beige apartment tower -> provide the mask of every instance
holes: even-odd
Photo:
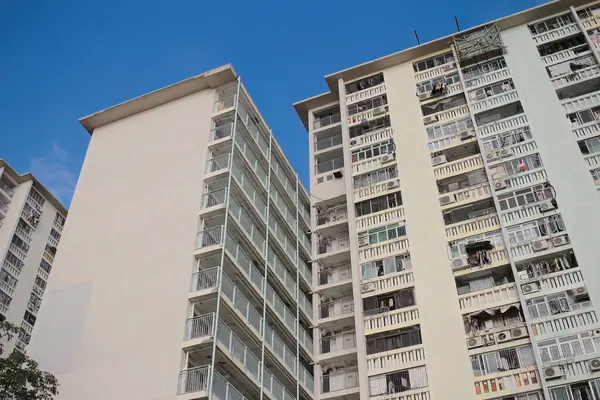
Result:
[[[66,219],[67,210],[31,173],[19,174],[4,160],[0,158],[0,254],[2,258],[0,273],[0,319],[8,321],[23,330],[4,347],[5,354],[10,354],[13,350],[26,353],[44,295]]]
[[[331,400],[371,399],[384,400],[600,400],[600,268],[600,52],[600,4],[577,1],[556,1],[324,77],[331,91],[294,104],[309,134],[312,212],[315,398]]]

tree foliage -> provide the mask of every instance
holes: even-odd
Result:
[[[0,357],[0,399],[29,400],[52,400],[58,393],[58,381],[52,374],[40,370],[37,362],[18,351],[13,351],[7,358]],[[22,330],[7,321],[0,321],[0,355],[4,354],[4,345]]]

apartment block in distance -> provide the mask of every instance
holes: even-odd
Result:
[[[309,196],[231,66],[226,65],[83,118],[81,122],[92,136],[72,204],[68,230],[65,234],[29,352],[42,366],[56,375],[61,385],[59,400],[204,399],[234,399],[307,400],[313,397],[312,274],[308,266],[311,257]]]
[[[19,174],[5,161],[0,158],[0,257],[3,257],[0,272],[0,319],[8,321],[23,329],[14,340],[5,345],[6,355],[14,350],[26,353],[51,271],[67,215],[67,209],[31,174]]]
[[[443,399],[562,400],[600,400],[600,194],[600,4],[565,0],[550,3],[326,76],[329,92],[294,104],[309,134],[312,206],[314,337],[315,399],[439,400]]]

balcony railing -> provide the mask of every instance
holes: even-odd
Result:
[[[316,174],[320,174],[339,169],[344,167],[344,159],[343,157],[339,157],[334,159],[324,161],[315,165],[315,172]]]
[[[262,322],[263,318],[260,312],[259,312],[253,307],[249,301],[226,274],[222,274],[222,280],[221,293],[231,302],[233,306],[245,320],[250,327],[254,328],[257,337],[262,337]]]
[[[355,201],[363,200],[367,198],[379,196],[385,194],[392,192],[398,191],[400,188],[400,184],[398,178],[395,178],[381,182],[365,187],[359,188],[354,190]]]
[[[600,164],[600,152],[598,152],[585,156],[584,160],[588,166],[588,167],[593,168]]]
[[[235,138],[235,144],[237,148],[248,165],[265,189],[267,188],[268,171],[263,165],[256,153],[250,146],[247,141],[241,134],[237,134]],[[235,164],[237,165],[237,161]]]
[[[22,251],[19,247],[12,243],[11,243],[9,247],[9,250],[20,259],[24,261],[26,257],[26,253]],[[54,261],[53,257],[52,257],[48,255],[51,260],[48,260],[52,265],[53,259]],[[48,253],[44,253],[45,256]]]
[[[440,203],[443,208],[454,207],[483,200],[491,197],[492,193],[489,183],[483,183],[440,195]]]
[[[443,150],[452,148],[458,146],[464,145],[468,143],[476,141],[474,129],[470,128],[459,132],[458,132],[452,136],[445,137],[435,140],[429,142],[428,147],[431,152],[435,152]],[[467,139],[462,139],[461,134],[465,132],[469,132],[471,134],[471,138]]]
[[[414,285],[414,276],[412,272],[407,272],[403,271],[387,275],[385,275],[375,278],[370,279],[368,282],[373,284],[373,290],[379,293],[398,290],[410,287]]]
[[[508,183],[508,187],[512,190],[515,190],[526,186],[530,186],[543,183],[547,181],[547,175],[545,170],[542,166],[541,168],[534,169],[505,178],[503,179]]]
[[[217,227],[208,228],[197,233],[197,237],[196,244],[196,249],[201,249],[214,246],[219,245],[223,243],[225,231],[224,226],[215,226]]]
[[[321,392],[322,394],[334,392],[354,388],[358,388],[359,383],[358,378],[358,369],[349,369],[343,371],[337,372],[327,375],[323,375],[321,379]]]
[[[352,272],[351,266],[342,266],[329,269],[325,270],[318,273],[318,285],[327,285],[342,282],[349,281],[352,276],[351,270]]]
[[[356,336],[355,332],[350,332],[346,333],[342,333],[326,337],[322,337],[320,341],[321,347],[321,353],[326,354],[333,353],[356,348]]]
[[[217,287],[221,274],[221,269],[217,267],[212,268],[196,272],[193,272],[189,292],[194,292],[204,290],[213,289]]]
[[[466,173],[474,170],[484,168],[483,159],[481,154],[476,154],[471,156],[447,163],[434,167],[434,173],[435,177],[439,180],[444,179],[449,177]]]
[[[231,359],[239,365],[242,370],[244,370],[250,379],[255,382],[260,382],[260,377],[261,363],[259,359],[244,343],[223,321],[219,320],[216,335],[216,339],[225,349]]]
[[[381,83],[381,84],[364,89],[360,91],[355,92],[346,96],[346,104],[350,104],[372,97],[385,93],[386,89],[385,83]]]
[[[380,142],[388,139],[393,138],[393,129],[390,127],[386,127],[382,128],[377,128],[362,135],[354,138],[350,138],[350,147],[352,148]]]
[[[179,377],[178,394],[192,393],[205,391],[208,390],[209,382],[211,375],[211,370],[210,366],[203,366],[199,367],[186,369],[180,372]]]
[[[597,64],[589,67],[578,70],[572,74],[559,76],[558,77],[550,79],[555,89],[559,89],[570,85],[579,82],[595,77],[600,75],[600,68]]]
[[[576,58],[586,55],[591,54],[591,51],[587,49],[587,45],[584,45],[576,47],[550,54],[541,58],[544,65],[547,66],[570,60]]]
[[[2,182],[0,182],[0,190],[4,191],[9,198],[12,198],[14,194],[14,190],[11,188],[6,184]]]
[[[568,114],[585,109],[596,107],[600,105],[600,92],[593,92],[580,96],[562,101],[562,106],[564,111]]]
[[[252,138],[255,146],[259,149],[260,153],[264,156],[264,160],[267,161],[269,157],[269,152],[270,148],[269,141],[269,134],[259,121],[258,117],[252,117],[250,112],[246,109],[246,105],[242,101],[238,108],[238,115],[239,119],[242,123],[243,127],[245,127]]]
[[[419,312],[416,306],[399,309],[379,314],[364,317],[365,334],[367,335],[410,326],[418,323],[419,317]]]
[[[493,230],[500,229],[499,224],[498,216],[494,213],[495,209],[485,210],[486,211],[491,213],[490,214],[449,225],[446,226],[446,237],[450,240],[455,240],[462,237],[476,235]]]
[[[338,123],[342,120],[341,119],[340,113],[335,113],[337,114],[334,114],[317,119],[314,120],[313,125],[313,130],[315,130],[320,129],[333,124]]]
[[[577,140],[585,139],[600,135],[600,121],[597,120],[590,123],[579,125],[572,125],[572,130],[573,134]]]
[[[356,218],[356,229],[365,229],[376,226],[383,225],[405,219],[405,212],[403,207],[401,206],[376,213],[363,216]]]
[[[541,211],[540,204],[542,203],[537,203],[533,204],[529,204],[522,206],[518,206],[517,208],[504,211],[501,214],[502,221],[507,224],[514,224],[535,218],[541,218],[547,213]]]
[[[472,105],[474,113],[482,112],[488,110],[499,107],[506,104],[517,101],[519,97],[516,90],[512,90],[492,96],[486,99],[473,103]]]
[[[212,397],[211,398],[223,400],[249,400],[244,396],[236,389],[236,388],[217,372],[213,371]]]
[[[265,332],[264,339],[265,343],[271,351],[288,370],[292,376],[296,376],[296,371],[297,359],[294,354],[285,344],[272,328],[267,324],[265,327]],[[302,365],[301,368],[305,368]]]
[[[540,252],[533,249],[533,243],[538,241],[546,243],[548,249],[559,248],[569,244],[569,240],[562,240],[568,238],[568,233],[563,231],[558,234],[553,235],[553,237],[548,236],[542,237],[532,238],[523,242],[516,243],[510,247],[511,256],[516,260],[520,260],[528,258],[532,254]],[[554,245],[553,239],[557,238],[562,238]]]
[[[214,335],[214,331],[216,324],[215,314],[213,313],[190,318],[186,319],[185,330],[185,340],[189,340],[212,336]]]
[[[217,113],[228,109],[234,107],[237,101],[237,95],[235,94],[231,94],[229,95],[217,98],[214,103],[213,109],[213,113]],[[225,92],[221,93],[225,95]]]
[[[339,206],[327,211],[317,214],[317,226],[325,225],[339,221],[347,220],[348,216],[347,210],[347,206],[343,205],[344,206]]]
[[[405,236],[393,240],[371,245],[366,247],[359,248],[359,261],[362,263],[369,260],[375,260],[402,253],[408,252],[410,246],[408,238]]]
[[[519,372],[513,370],[502,372],[489,376],[484,376],[475,378],[474,388],[477,396],[486,399],[500,397],[504,395],[531,391],[541,388],[538,374],[536,369],[531,368],[527,371]]]
[[[583,27],[587,30],[591,30],[592,29],[600,26],[600,15],[594,15],[584,19],[581,19],[581,23]]]
[[[202,195],[202,200],[201,204],[202,204],[201,208],[204,209],[224,205],[226,201],[227,197],[227,188],[224,188],[210,191]]]
[[[515,283],[510,283],[508,284],[502,285],[487,289],[474,292],[459,296],[459,306],[462,312],[473,312],[488,308],[498,307],[519,301],[518,291]]]
[[[214,127],[211,131],[211,136],[212,141],[215,141],[226,138],[231,137],[233,133],[233,128],[234,124],[232,123],[228,123],[223,125]]]
[[[211,158],[207,160],[206,170],[205,173],[211,173],[226,169],[229,167],[231,159],[231,154],[224,154],[219,156]]]
[[[578,270],[566,270],[526,280],[528,282],[536,281],[538,285],[539,291],[535,292],[536,297],[548,292],[557,290],[570,289],[581,286],[583,282],[582,272]]]
[[[348,249],[350,245],[349,236],[345,235],[346,236],[341,236],[322,240],[318,242],[317,247],[317,254],[322,255]]]
[[[237,162],[234,162],[232,168],[232,173],[233,179],[242,190],[255,208],[258,214],[261,216],[263,220],[266,220],[266,203],[261,194],[260,193],[260,186],[258,190],[246,170],[239,166]]]
[[[424,117],[425,120],[433,121],[438,123],[443,122],[454,120],[464,116],[469,115],[470,111],[467,105],[460,105],[462,106],[455,107],[448,110],[443,111],[433,114]]]
[[[249,281],[253,283],[257,292],[263,295],[264,293],[264,285],[265,279],[262,273],[258,269],[252,259],[228,232],[225,247],[228,254],[235,262]]]
[[[263,382],[262,380],[263,387],[267,392],[268,396],[272,399],[291,400],[295,400],[295,398],[275,376],[265,367],[263,367]]]
[[[342,135],[341,134],[335,136],[318,140],[314,143],[314,148],[315,152],[321,151],[335,146],[341,146],[342,144]]]
[[[280,183],[283,187],[286,194],[287,193],[290,199],[292,204],[297,205],[296,181],[292,182],[282,167],[277,160],[272,157],[271,160],[271,166],[273,170],[272,176],[277,176]]]
[[[375,354],[367,355],[367,368],[370,374],[386,373],[391,370],[398,369],[404,369],[408,367],[412,367],[424,363],[425,357],[425,352],[422,345],[417,345],[393,350]]]
[[[322,319],[337,317],[354,314],[354,305],[352,297],[340,299],[329,302],[319,304],[319,318]]]
[[[549,316],[540,320],[531,322],[532,336],[540,336],[549,335],[560,332],[580,328],[585,328],[590,329],[598,324],[598,318],[596,312],[589,310],[589,307],[568,312]]]
[[[232,216],[246,234],[250,240],[256,247],[256,251],[260,254],[264,254],[266,241],[265,236],[253,222],[244,209],[239,204],[234,197],[230,197],[229,206],[229,211]]]
[[[480,126],[479,129],[480,136],[483,137],[500,133],[519,128],[525,126],[528,122],[527,118],[523,113],[518,115],[512,116],[505,118]]]
[[[450,72],[457,67],[455,62],[450,62],[445,64],[438,66],[434,68],[428,69],[422,72],[415,73],[415,78],[416,82],[423,81],[442,76]]]
[[[501,69],[490,72],[483,74],[471,79],[465,77],[466,85],[467,89],[472,89],[480,86],[489,84],[506,79],[510,77],[510,71],[506,68]]]
[[[534,36],[532,38],[535,44],[539,45],[560,39],[569,36],[579,33],[580,29],[576,23],[572,23],[572,24],[561,27],[554,29],[548,31]]]
[[[392,165],[395,163],[396,159],[394,154],[386,154],[379,157],[373,158],[368,159],[357,162],[352,165],[352,174],[355,175],[363,174],[383,167],[386,165]]]

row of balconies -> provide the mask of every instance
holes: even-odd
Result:
[[[538,34],[531,37],[536,45],[540,45],[570,36],[574,35],[580,32],[580,30],[576,22],[571,24],[567,25]]]

